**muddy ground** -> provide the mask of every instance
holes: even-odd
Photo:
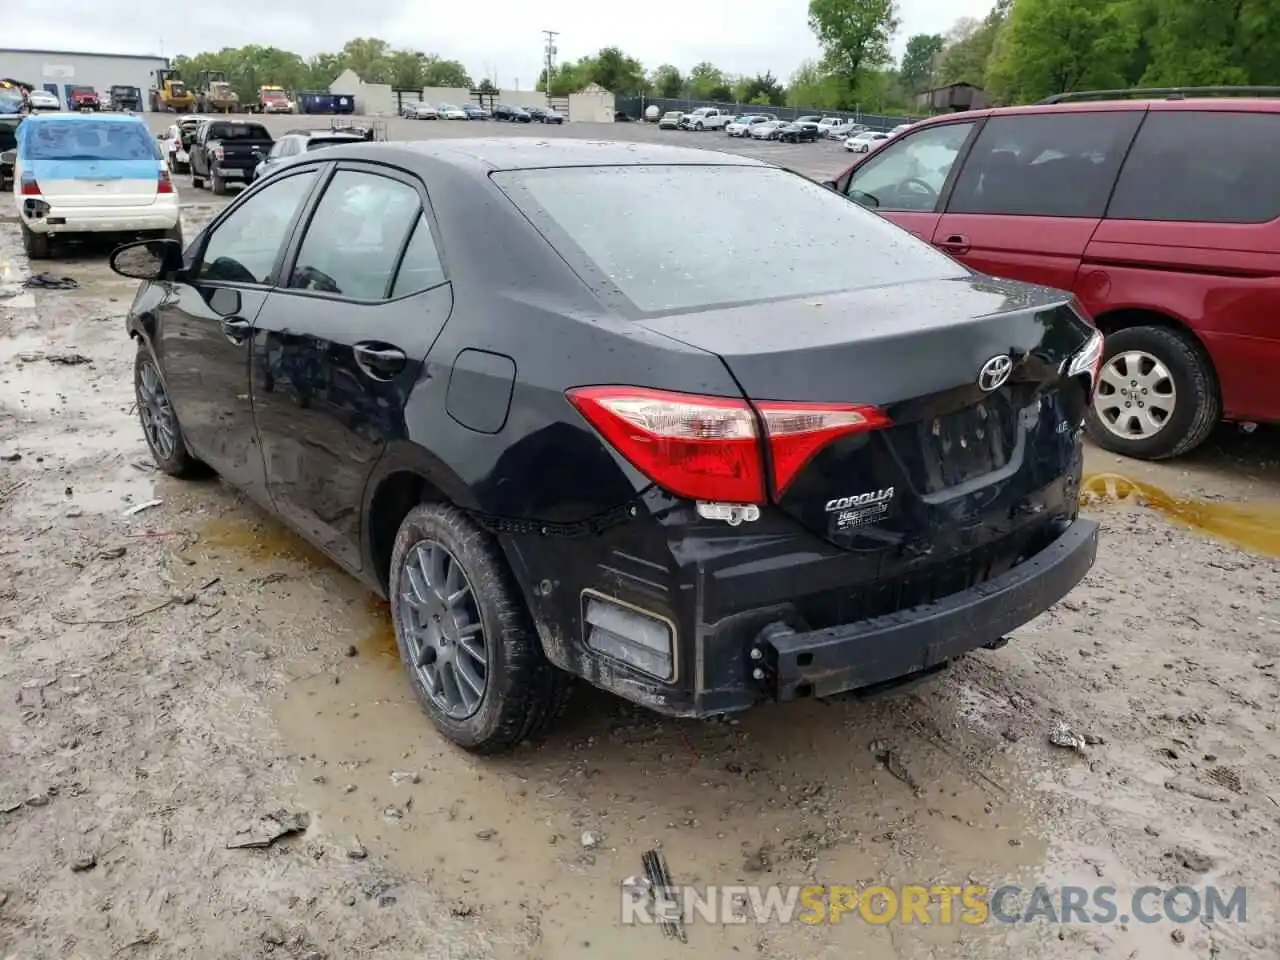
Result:
[[[135,284],[115,278],[92,250],[48,268],[79,281],[78,290],[21,290],[28,271],[13,222],[0,222],[0,958],[326,957],[513,958],[744,956],[787,958],[1277,957],[1280,862],[1280,570],[1280,439],[1264,430],[1245,438],[1227,429],[1189,460],[1156,468],[1091,453],[1092,514],[1105,525],[1097,568],[1067,600],[1017,633],[1006,649],[974,655],[937,681],[888,699],[764,707],[730,722],[665,721],[603,694],[583,690],[550,736],[503,759],[476,760],[443,743],[418,710],[396,660],[385,609],[357,584],[216,481],[184,484],[155,474],[132,411],[131,348],[122,324]],[[651,847],[662,847],[677,880],[708,883],[1116,885],[1248,885],[1245,924],[953,925],[691,926],[688,946],[619,923],[619,885]],[[1092,741],[1080,753],[1048,742],[1059,721]],[[298,831],[261,848],[239,846],[287,828]],[[186,206],[190,237],[211,208]]]

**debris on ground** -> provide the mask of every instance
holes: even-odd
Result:
[[[96,854],[90,853],[84,853],[75,857],[71,862],[70,869],[74,872],[84,872],[93,869],[97,864],[97,859]]]
[[[256,823],[237,832],[237,837],[227,844],[227,849],[238,849],[267,848],[281,839],[305,832],[310,827],[310,815],[304,812],[291,812],[281,809],[263,816]]]
[[[602,843],[603,839],[602,835],[594,831],[587,830],[582,832],[580,840],[583,849],[590,850],[594,849]]]
[[[876,758],[891,775],[906,785],[918,796],[921,792],[921,788],[896,752],[889,748],[884,748],[876,752]]]
[[[1194,873],[1201,874],[1207,873],[1214,868],[1214,859],[1208,855],[1185,845],[1177,845],[1165,853],[1165,858],[1171,860]]]
[[[79,285],[75,279],[70,277],[60,277],[47,273],[38,273],[23,279],[23,287],[29,289],[62,290],[78,289]]]
[[[687,944],[687,935],[680,918],[678,902],[673,903],[668,893],[674,887],[664,855],[659,850],[649,850],[642,855],[642,863],[646,877],[654,890],[655,902],[662,899],[658,913],[661,918],[660,925],[665,936],[670,939],[677,939]]]
[[[352,841],[346,852],[347,857],[354,860],[364,860],[367,856],[367,850],[358,837],[352,837]]]
[[[28,363],[43,361],[56,364],[69,366],[90,364],[94,363],[92,359],[82,354],[74,352],[56,354],[36,352],[19,353],[16,358],[19,362]]]
[[[390,776],[392,783],[397,785],[406,783],[415,784],[420,783],[421,779],[420,775],[416,772],[404,771],[393,771]]]
[[[154,499],[131,506],[122,513],[126,517],[130,517],[163,504],[163,500],[159,499]]]
[[[1059,722],[1049,734],[1049,742],[1053,745],[1083,753],[1087,742],[1086,737],[1073,731],[1064,722]]]

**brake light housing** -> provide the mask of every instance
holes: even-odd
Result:
[[[689,500],[764,505],[771,494],[779,500],[789,485],[816,453],[839,438],[888,426],[891,420],[878,408],[862,405],[748,400],[624,386],[592,386],[567,390],[567,399],[618,453],[655,484],[672,494]]]
[[[158,173],[157,190],[157,194],[172,194],[175,192],[171,177],[167,169],[161,169]]]
[[[28,197],[36,197],[41,196],[41,189],[33,174],[24,171],[21,176],[21,186],[20,195]]]

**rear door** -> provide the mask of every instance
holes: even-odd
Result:
[[[838,186],[850,199],[878,213],[927,242],[932,241],[941,213],[941,201],[951,180],[956,163],[979,125],[977,121],[969,120],[929,126],[895,141],[876,151],[851,171]]]
[[[286,282],[268,298],[255,323],[252,365],[253,410],[265,460],[271,497],[276,509],[310,539],[352,570],[361,568],[360,509],[366,481],[389,442],[405,437],[403,409],[430,347],[448,317],[453,302],[434,240],[425,190],[417,178],[379,166],[344,163],[335,169],[298,244]]]
[[[1005,115],[988,118],[963,164],[943,213],[930,238],[936,246],[983,273],[1073,290],[1085,249],[1102,217],[1123,160],[1144,115],[1143,109],[1127,108],[1122,110]]]
[[[32,125],[24,146],[24,169],[34,174],[44,198],[53,206],[63,208],[141,207],[155,203],[162,160],[156,141],[141,122],[127,119],[45,119]]]

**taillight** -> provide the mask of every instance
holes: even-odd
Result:
[[[21,178],[21,196],[40,196],[41,192],[40,188],[34,176],[28,173],[24,173]]]
[[[157,194],[174,194],[174,189],[173,184],[169,172],[163,169],[158,172]]]
[[[217,146],[211,152],[211,156],[216,160],[221,162],[224,158],[223,147]]]
[[[875,407],[862,405],[763,401],[756,403],[765,423],[773,469],[773,483],[776,496],[780,498],[785,490],[808,462],[819,450],[841,437],[889,426],[891,422],[884,412]]]
[[[571,389],[566,396],[606,441],[653,482],[674,495],[695,500],[736,503],[764,503],[767,495],[758,423],[763,422],[773,468],[773,491],[778,498],[816,452],[839,437],[889,425],[889,419],[877,408],[853,405],[762,401],[753,406],[744,399],[695,395],[632,387],[599,386]]]
[[[1066,374],[1068,378],[1088,374],[1090,378],[1089,390],[1091,394],[1097,385],[1104,355],[1104,337],[1101,331],[1095,330],[1082,348],[1070,359]]]

